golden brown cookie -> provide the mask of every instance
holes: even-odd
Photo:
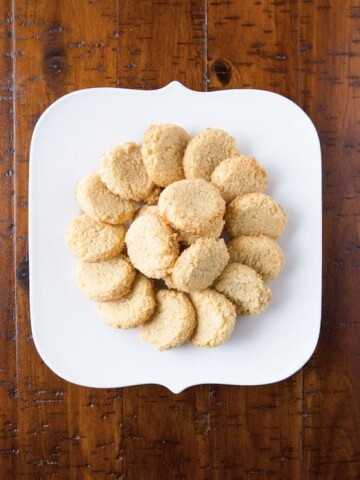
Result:
[[[139,146],[132,142],[126,142],[110,149],[101,157],[99,172],[102,181],[110,191],[124,199],[139,201],[150,197],[154,189],[154,183],[150,180],[145,168],[141,154],[141,150]]]
[[[111,225],[95,221],[83,214],[71,221],[66,230],[65,237],[67,245],[74,255],[80,259],[89,262],[93,262],[110,259],[118,255],[123,250],[124,244],[124,239],[126,230],[123,225]]]
[[[229,242],[228,247],[230,258],[230,262],[235,262],[244,264],[252,268],[262,277],[264,281],[269,281],[277,277],[284,265],[285,259],[283,251],[277,242],[270,238],[264,235],[254,235],[250,236],[241,236],[234,239]]]
[[[126,222],[132,218],[136,209],[136,202],[129,200],[125,200],[114,194],[109,190],[101,180],[97,173],[90,173],[78,182],[76,189],[76,198],[82,211],[94,220],[116,225]]]
[[[284,211],[277,201],[262,193],[251,193],[237,197],[228,205],[225,217],[226,225],[228,231],[231,237],[237,237],[242,235],[261,234],[265,235],[271,238],[276,239],[281,236],[285,228],[287,220],[286,215]]]
[[[229,202],[239,195],[256,192],[264,193],[267,187],[267,176],[265,170],[262,169],[255,158],[242,155],[230,158],[224,160],[216,167],[211,176],[211,181],[219,190],[226,202]]]
[[[179,253],[179,248],[176,235],[171,228],[163,219],[156,215],[143,215],[134,220],[130,226],[126,235],[127,252],[133,265],[141,272],[145,275],[151,278],[161,279],[171,272]]]
[[[144,215],[149,215],[147,214],[154,215],[160,215],[159,212],[157,205],[143,205],[136,213],[134,219],[138,218]]]
[[[119,299],[129,293],[136,274],[134,267],[130,263],[128,259],[123,255],[109,260],[91,263],[82,261],[78,261],[76,281],[83,294],[91,299],[102,302]]]
[[[145,166],[149,176],[154,183],[159,186],[164,187],[174,182],[184,178],[183,163],[184,152],[190,138],[186,131],[182,128],[176,125],[170,124],[149,125],[144,135],[142,146],[142,153]]]
[[[216,221],[220,221],[225,211],[225,202],[216,188],[208,182],[202,179],[195,179],[193,180],[183,180],[173,183],[163,190],[160,196],[158,206],[161,215],[174,229],[193,234],[202,235],[204,231],[208,231]]]
[[[208,288],[221,273],[228,262],[229,256],[224,240],[222,239],[201,238],[184,250],[176,262],[172,272],[172,281],[174,286],[179,290],[186,292],[193,292]]]
[[[185,177],[190,179],[201,178],[210,181],[211,175],[214,170],[224,159],[235,156],[240,154],[240,151],[236,144],[236,140],[226,132],[220,129],[207,128],[206,130],[194,136],[187,146],[184,157],[183,163],[184,167]]]
[[[271,290],[256,272],[251,268],[245,265],[238,263],[229,263],[214,284],[214,288],[219,292],[226,296],[235,306],[238,314],[245,315],[254,315],[266,309],[271,298]]]
[[[222,216],[213,221],[209,229],[203,229],[200,234],[187,233],[187,232],[181,230],[177,230],[178,236],[180,242],[186,245],[190,245],[197,241],[200,238],[209,238],[218,239],[220,236],[223,230],[225,222]]]
[[[202,291],[191,293],[190,298],[196,311],[197,325],[190,341],[194,346],[207,347],[214,347],[220,345],[230,338],[235,326],[236,320],[236,310],[234,305],[222,294],[212,289],[207,289]]]
[[[194,330],[196,323],[195,311],[190,301],[184,293],[178,292],[171,290],[159,290],[156,294],[156,299],[157,305],[154,313],[148,322],[140,327],[140,336],[146,342],[152,345],[159,350],[166,350],[182,344],[190,338]]]
[[[124,329],[136,327],[146,322],[151,316],[156,306],[155,296],[152,281],[140,274],[137,274],[130,291],[127,295],[117,300],[106,302],[98,302],[95,306],[102,322],[111,327]]]

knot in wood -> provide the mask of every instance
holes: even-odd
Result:
[[[225,60],[223,60],[217,59],[213,64],[213,70],[215,73],[218,80],[224,85],[228,84],[230,82],[231,76],[231,67],[230,63]]]

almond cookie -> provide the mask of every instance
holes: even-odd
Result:
[[[166,350],[182,344],[190,338],[194,330],[196,323],[196,318],[193,306],[184,293],[178,292],[171,290],[159,290],[156,294],[156,309],[149,321],[140,327],[140,336],[146,342],[152,345],[159,350]]]
[[[85,296],[100,302],[105,302],[118,299],[129,293],[132,284],[136,274],[136,271],[125,256],[121,256],[109,260],[92,263],[79,261],[77,267],[77,273],[76,280],[79,288]]]
[[[224,269],[229,259],[229,255],[225,243],[223,239],[216,240],[211,238],[200,238],[188,248],[182,252],[175,264],[172,273],[172,281],[176,289],[186,292],[193,292],[208,288],[221,273]]]
[[[190,139],[190,137],[184,129],[176,125],[170,124],[161,124],[159,125],[150,125],[144,135],[142,146],[142,153],[145,166],[149,176],[154,183],[159,186],[165,187],[174,182],[184,178],[183,160],[185,149]]]
[[[128,230],[126,237],[127,252],[133,265],[141,272],[148,277],[153,278],[160,279],[169,274],[179,255],[179,248],[176,235],[171,228],[163,219],[156,215],[143,215],[133,221]]]
[[[116,225],[126,222],[132,218],[136,209],[136,202],[129,200],[125,200],[114,194],[109,190],[101,180],[97,173],[90,173],[78,182],[76,189],[76,198],[82,211],[94,220]]]
[[[117,300],[106,302],[97,302],[96,307],[101,320],[107,325],[116,328],[120,328],[124,329],[137,327],[145,322],[151,317],[156,305],[155,296],[152,281],[138,273],[133,283],[130,292],[125,296]]]
[[[253,235],[251,236],[241,236],[230,241],[228,245],[228,249],[230,257],[230,261],[244,264],[252,268],[262,277],[265,282],[273,279],[279,274],[283,267],[285,259],[283,251],[276,241],[264,235]]]
[[[284,231],[287,220],[286,215],[282,208],[275,200],[263,193],[250,193],[235,198],[228,206],[225,217],[226,226],[230,236],[235,237],[252,234],[263,234],[273,239],[280,237]]]
[[[94,262],[109,259],[118,255],[123,249],[126,230],[123,225],[110,225],[95,221],[83,214],[71,221],[66,230],[65,237],[68,248],[80,259],[89,262]]]
[[[254,315],[266,309],[271,298],[271,290],[257,273],[251,268],[245,265],[238,263],[230,263],[225,268],[221,275],[214,283],[214,288],[219,292],[225,295],[235,306],[238,314],[245,315]]]
[[[190,340],[192,345],[202,347],[214,347],[220,345],[230,338],[235,326],[237,316],[235,307],[223,294],[211,289],[207,289],[202,291],[191,293],[190,298],[196,312],[197,324],[193,335]]]
[[[240,154],[240,150],[237,146],[235,138],[234,138],[226,132],[220,129],[207,128],[206,130],[196,135],[189,143],[186,149],[183,162],[184,168],[185,178],[202,178],[210,182],[211,175],[214,170],[224,159],[235,156]]]
[[[159,215],[159,211],[157,206],[155,205],[144,205],[136,212],[135,219],[140,217],[144,215]]]
[[[154,184],[149,178],[142,159],[140,147],[132,142],[126,142],[110,149],[101,158],[99,171],[101,179],[110,191],[126,200],[131,200],[140,201],[150,197],[154,188]]]
[[[209,229],[203,229],[200,234],[192,234],[181,230],[177,230],[179,241],[186,245],[190,245],[197,241],[200,238],[211,238],[218,239],[222,233],[225,222],[222,216],[213,221]]]
[[[160,196],[158,205],[160,213],[164,219],[176,229],[188,233],[200,235],[204,232],[212,228],[214,221],[218,221],[224,215],[225,209],[225,202],[216,188],[211,184],[202,179],[188,179],[175,182],[164,189]]]
[[[219,190],[225,201],[229,202],[239,195],[256,192],[263,193],[267,187],[267,176],[265,171],[260,166],[255,158],[242,155],[226,159],[223,161],[216,167],[211,176],[211,181]]]

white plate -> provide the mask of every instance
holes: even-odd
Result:
[[[300,108],[286,98],[270,92],[254,90],[233,90],[205,93],[188,90],[176,81],[159,90],[147,91],[108,88],[88,89],[66,95],[48,108],[37,123],[32,139],[30,157],[30,209],[29,213],[31,322],[35,344],[44,361],[60,377],[77,384],[95,387],[116,387],[152,383],[161,384],[178,393],[191,385],[209,383],[244,385],[266,384],[285,379],[302,367],[313,353],[319,336],[321,304],[321,156],[318,136],[312,122]],[[269,174],[269,193],[280,202],[288,214],[288,227],[280,242],[286,253],[286,266],[279,278],[272,282],[273,299],[267,311],[257,316],[238,320],[234,334],[228,342],[214,349],[195,348],[188,345],[161,353],[141,341],[136,330],[122,331],[104,326],[97,317],[93,302],[84,297],[76,287],[74,278],[75,260],[64,244],[64,232],[69,220],[79,212],[74,196],[75,183],[87,173],[97,169],[101,154],[110,147],[126,140],[141,141],[143,132],[150,123],[178,123],[193,135],[208,126],[222,128],[234,135],[244,153],[257,157]]]

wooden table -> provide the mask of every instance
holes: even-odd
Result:
[[[360,5],[358,0],[62,0],[1,0],[0,5],[0,119],[0,193],[0,479],[44,479],[205,479],[320,479],[360,480],[360,219],[360,135]],[[55,99],[75,89],[98,86],[155,89],[175,79],[196,90],[247,88],[269,89],[291,98],[311,116],[321,137],[323,160],[323,207],[324,217],[323,308],[322,329],[319,344],[310,362],[301,371],[279,384],[250,388],[209,385],[194,387],[176,396],[158,385],[108,390],[81,388],[61,380],[45,366],[34,347],[29,319],[27,231],[28,167],[29,141],[39,115]]]

